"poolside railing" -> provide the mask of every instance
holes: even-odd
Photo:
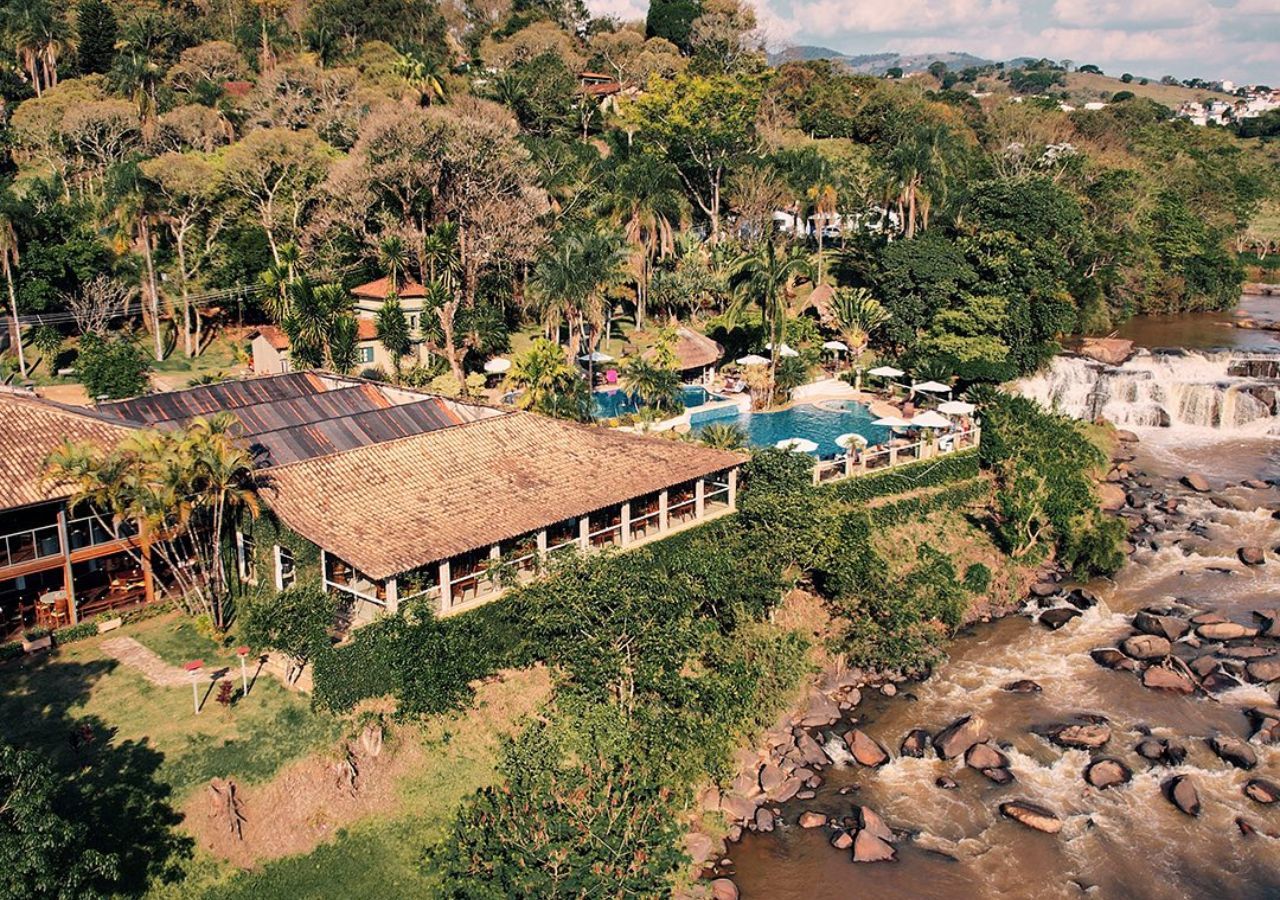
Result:
[[[981,428],[976,424],[968,429],[947,433],[931,438],[923,438],[915,442],[899,446],[873,447],[860,451],[854,451],[830,460],[819,460],[813,468],[813,484],[822,484],[896,467],[978,446],[980,442]]]

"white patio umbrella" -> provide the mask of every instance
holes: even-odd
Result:
[[[950,393],[952,389],[948,385],[935,381],[927,381],[912,385],[912,390],[933,393]]]
[[[884,427],[895,428],[904,428],[910,426],[910,422],[902,418],[895,416],[884,416],[873,421],[872,424]]]
[[[780,357],[796,357],[800,354],[784,342],[785,343],[780,344],[778,351]],[[771,351],[773,348],[772,342],[765,344],[765,349]]]
[[[935,429],[948,429],[952,427],[951,421],[944,416],[934,411],[928,411],[915,416],[910,422],[911,427],[917,427]]]
[[[950,400],[939,404],[938,411],[946,415],[971,415],[976,409],[975,405],[964,401],[954,400]]]
[[[583,362],[600,363],[610,362],[615,359],[611,355],[598,351],[593,351],[592,353],[580,356],[579,360]]]
[[[844,342],[837,340],[829,340],[823,343],[823,349],[838,352],[848,352],[849,348]]]
[[[510,369],[512,364],[509,359],[498,357],[489,359],[485,362],[483,367],[485,372],[489,374],[501,374],[506,372]]]
[[[894,367],[885,365],[868,370],[869,375],[886,378],[897,378],[903,376],[905,372]]]
[[[869,442],[865,436],[857,433],[846,433],[836,437],[834,443],[846,450],[854,445],[867,446]]]
[[[754,354],[749,354],[736,360],[737,364],[744,366],[751,366],[768,365],[770,360],[762,356]]]
[[[818,445],[814,442],[810,440],[798,437],[793,437],[778,441],[775,445],[776,448],[795,452],[808,453],[815,451]]]

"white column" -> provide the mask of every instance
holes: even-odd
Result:
[[[490,560],[497,562],[501,559],[501,553],[500,544],[495,544],[490,547],[489,556]]]
[[[579,522],[579,543],[581,551],[585,553],[590,549],[590,515],[580,517]]]
[[[669,494],[668,490],[664,489],[659,492],[659,513],[658,530],[665,533],[669,527]]]
[[[544,529],[538,532],[536,538],[537,553],[540,567],[544,563],[547,555],[548,545],[548,531]]]
[[[395,577],[388,579],[385,583],[385,597],[386,609],[388,613],[393,614],[398,613],[398,581]]]
[[[699,478],[695,484],[695,518],[699,519],[703,517],[705,508],[705,479]]]
[[[631,543],[631,504],[630,501],[621,504],[620,529],[621,545],[625,546]]]
[[[440,612],[443,613],[447,611],[452,604],[451,571],[451,563],[448,558],[439,564]]]
[[[319,558],[320,572],[322,580],[322,586],[327,590],[328,583],[327,568],[327,553],[322,547],[319,552]]]
[[[728,490],[727,497],[729,508],[732,510],[736,509],[738,471],[738,470],[737,468],[730,470],[728,474]]]

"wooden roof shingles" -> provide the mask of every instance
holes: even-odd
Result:
[[[273,468],[263,495],[276,514],[295,531],[375,578],[384,578],[467,551],[510,539],[626,500],[739,465],[744,456],[710,448],[552,420],[530,413],[512,413]]]
[[[69,490],[43,484],[41,479],[45,459],[64,439],[91,443],[108,450],[134,429],[127,424],[113,421],[89,411],[80,411],[30,395],[0,391],[0,509],[26,506],[70,496]]]

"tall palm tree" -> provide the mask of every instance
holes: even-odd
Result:
[[[643,154],[632,157],[617,168],[611,189],[600,200],[601,211],[614,224],[621,227],[625,239],[634,249],[633,264],[635,268],[636,296],[636,327],[643,328],[654,263],[675,254],[675,230],[684,214],[685,202],[679,176],[669,164],[651,155]]]
[[[389,279],[389,290],[398,292],[404,283],[404,274],[407,267],[408,255],[403,239],[399,235],[391,234],[382,237],[378,244],[379,263]]]
[[[521,391],[515,403],[520,408],[562,418],[585,419],[587,410],[586,385],[579,373],[569,362],[561,346],[539,337],[525,353],[515,356],[505,381],[505,387]]]
[[[737,257],[730,267],[730,283],[734,290],[734,299],[729,309],[730,317],[738,320],[746,309],[754,306],[759,308],[766,333],[769,337],[771,357],[767,387],[767,404],[772,405],[776,388],[776,376],[789,308],[789,293],[801,276],[812,276],[812,266],[803,248],[790,245],[780,250],[775,239],[765,241]]]
[[[817,282],[821,284],[823,277],[824,230],[827,224],[836,214],[838,207],[838,198],[835,186],[829,182],[823,181],[811,186],[806,192],[807,198],[812,206],[817,233]]]
[[[144,263],[141,279],[141,290],[148,308],[143,316],[145,324],[149,315],[154,341],[154,354],[157,361],[164,360],[163,336],[160,319],[160,300],[153,256],[153,226],[156,216],[141,170],[135,162],[117,167],[113,172],[108,186],[107,197],[117,246],[123,249],[131,245],[141,253]]]
[[[567,321],[569,329],[569,355],[576,358],[584,343],[588,353],[593,352],[605,314],[608,291],[626,280],[627,253],[619,235],[613,232],[592,230],[569,233],[536,266],[530,285],[534,300],[548,326],[558,328],[560,321]]]
[[[14,270],[20,263],[19,241],[11,218],[6,214],[0,214],[0,265],[7,283],[13,326],[13,334],[22,377],[26,378],[28,374],[22,342],[21,326],[18,316],[14,278]]]
[[[58,84],[58,59],[67,46],[68,28],[58,10],[47,0],[16,0],[6,6],[4,13],[4,28],[8,35],[17,59],[25,70],[37,97]]]
[[[927,230],[933,203],[945,200],[958,150],[955,136],[946,125],[939,123],[918,125],[905,139],[895,144],[887,160],[886,185],[890,201],[896,203],[905,238],[912,239],[918,228]]]
[[[144,138],[149,140],[154,134],[158,110],[157,89],[163,79],[164,70],[145,50],[137,49],[118,55],[112,71],[112,79],[117,89],[130,97],[136,107]]]
[[[880,301],[873,297],[867,288],[837,288],[832,303],[832,312],[839,325],[843,338],[853,356],[860,356],[865,350],[873,334],[891,318],[891,314]]]
[[[284,328],[290,340],[294,360],[304,366],[333,365],[331,346],[333,342],[335,323],[350,312],[350,297],[340,284],[333,283],[314,285],[306,278],[299,278],[288,286],[289,312],[284,322]]]
[[[411,336],[408,323],[397,295],[392,292],[386,299],[376,314],[375,323],[377,338],[392,359],[396,384],[401,381],[403,357],[409,353],[411,348]]]

